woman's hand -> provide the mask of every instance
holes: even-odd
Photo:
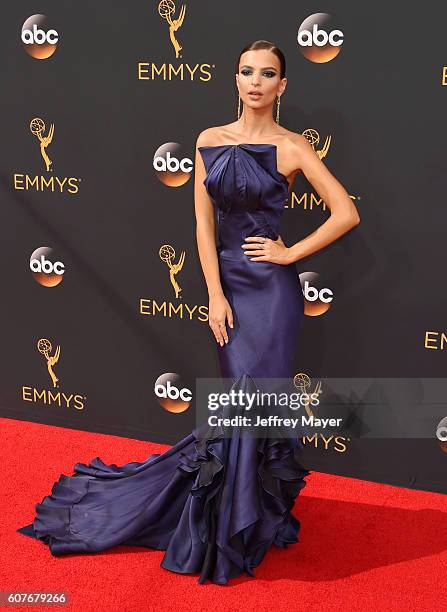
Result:
[[[242,248],[247,256],[250,256],[250,260],[255,261],[266,261],[283,265],[287,265],[293,262],[289,248],[285,246],[280,235],[276,241],[269,238],[261,237],[260,236],[254,237],[250,236],[245,238],[248,244],[243,244]]]
[[[223,293],[209,297],[209,324],[217,341],[222,347],[224,343],[228,343],[228,336],[225,323],[227,319],[230,327],[233,328],[233,313],[230,305]]]

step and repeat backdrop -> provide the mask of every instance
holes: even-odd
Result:
[[[194,429],[196,380],[219,376],[216,344],[208,324],[208,297],[196,246],[193,185],[196,137],[203,129],[237,119],[235,63],[241,49],[256,39],[273,40],[286,55],[288,84],[281,101],[281,125],[308,138],[317,154],[348,191],[359,210],[362,224],[328,247],[296,264],[305,298],[306,315],[296,359],[296,375],[312,389],[324,377],[403,381],[411,403],[421,380],[442,380],[446,370],[446,294],[443,281],[447,211],[444,201],[447,161],[444,113],[447,79],[444,25],[447,9],[436,4],[436,19],[430,19],[430,2],[426,7],[427,19],[404,2],[345,2],[199,1],[41,0],[3,5],[0,46],[2,66],[2,118],[0,231],[3,266],[0,311],[3,341],[0,394],[0,416],[172,444]],[[309,469],[447,493],[447,425],[442,393],[431,403],[419,396],[416,419],[423,416],[433,435],[360,436],[318,435],[305,437],[305,462]],[[297,177],[284,212],[281,235],[287,245],[298,241],[319,227],[331,214],[326,204],[302,175]]]

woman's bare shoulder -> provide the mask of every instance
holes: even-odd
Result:
[[[228,131],[226,124],[221,126],[214,126],[207,128],[201,132],[199,134],[196,141],[196,146],[215,146],[224,143],[226,135]]]
[[[278,166],[285,168],[283,174],[290,177],[291,183],[301,169],[301,162],[302,152],[307,150],[310,144],[306,137],[299,133],[288,130],[284,130],[281,134],[278,135],[277,145],[278,149]]]
[[[306,137],[299,133],[294,132],[289,130],[284,130],[282,137],[282,142],[285,148],[292,149],[298,147],[306,146],[309,142]]]
[[[230,123],[225,125],[213,126],[206,129],[199,133],[196,143],[196,147],[205,146],[217,146],[233,142],[237,142],[237,136],[233,128],[234,124]],[[302,134],[296,133],[281,127],[278,132],[270,136],[270,140],[273,140],[272,144],[277,144],[288,153],[292,152],[294,148],[309,142]]]

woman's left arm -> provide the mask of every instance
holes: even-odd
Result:
[[[295,262],[322,249],[360,223],[360,217],[356,208],[346,190],[341,184],[331,173],[317,155],[307,139],[299,133],[291,144],[290,155],[295,157],[298,161],[297,165],[303,172],[309,182],[328,207],[331,213],[329,218],[311,234],[288,248],[287,253],[287,258],[290,263]]]

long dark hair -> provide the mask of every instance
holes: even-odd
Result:
[[[240,53],[236,63],[236,73],[240,72],[239,71],[239,65],[242,54],[248,51],[254,50],[265,49],[270,51],[274,53],[278,58],[280,62],[281,69],[280,74],[281,79],[285,77],[286,69],[286,62],[285,57],[283,53],[276,44],[270,41],[264,40],[258,40],[251,43],[244,48]]]

